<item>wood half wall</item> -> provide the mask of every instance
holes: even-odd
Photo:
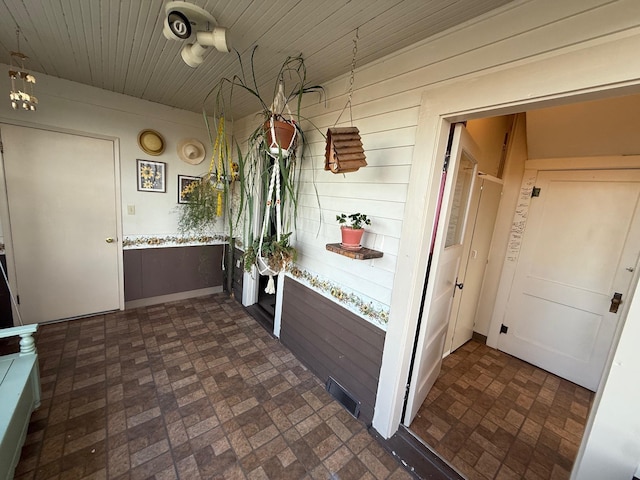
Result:
[[[368,425],[372,422],[385,336],[385,332],[346,309],[290,278],[285,278],[280,339],[306,366],[324,382],[331,376],[351,394],[361,405],[359,420]]]
[[[200,246],[181,246],[177,247],[133,249],[124,251],[124,280],[125,302],[214,287],[223,287],[222,261],[223,245],[202,245]]]

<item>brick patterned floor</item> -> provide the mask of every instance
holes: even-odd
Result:
[[[444,359],[442,370],[438,379],[411,425],[411,430],[432,447],[441,456],[471,480],[500,479],[568,479],[576,456],[594,394],[588,390],[515,358],[472,340]]]
[[[42,407],[34,413],[16,473],[16,479],[256,479],[395,479],[412,478],[367,432],[365,428],[328,395],[319,380],[306,370],[283,345],[269,336],[235,301],[222,294],[41,326],[36,337],[43,393]]]

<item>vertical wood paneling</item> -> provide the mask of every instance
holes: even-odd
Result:
[[[285,278],[284,299],[282,315],[281,341],[325,383],[330,375],[362,403],[360,420],[367,424],[372,421],[384,340],[384,332],[345,309],[289,278]]]

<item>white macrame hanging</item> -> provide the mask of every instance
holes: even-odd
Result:
[[[268,151],[269,155],[276,159],[282,156],[282,158],[287,158],[290,154],[295,142],[297,135],[297,129],[294,124],[293,135],[288,145],[279,145],[277,141],[276,130],[276,113],[272,112],[283,112],[286,110],[288,117],[287,123],[293,124],[293,117],[288,105],[284,90],[284,86],[282,82],[279,82],[278,91],[272,103],[271,108],[272,115],[269,119],[269,129],[271,136],[271,142],[268,147]]]
[[[266,260],[262,256],[262,249],[264,237],[266,233],[269,220],[272,203],[272,199],[275,187],[276,230],[276,240],[280,241],[282,231],[280,192],[280,168],[278,160],[274,162],[268,190],[266,206],[260,237],[258,252],[256,258],[257,269],[260,275],[268,275],[269,279],[266,287],[265,292],[273,295],[276,291],[273,276],[278,274],[281,268],[277,270],[272,269]]]
[[[268,225],[275,191],[276,229],[276,241],[280,242],[282,233],[281,204],[280,192],[281,188],[280,183],[280,158],[288,158],[291,148],[294,144],[298,128],[294,129],[294,134],[289,145],[283,148],[276,143],[275,123],[275,114],[269,119],[269,126],[271,133],[272,142],[269,146],[268,152],[270,156],[274,157],[273,167],[268,189],[265,212],[262,225],[258,250],[256,258],[256,265],[260,275],[268,275],[269,279],[264,292],[271,294],[276,293],[275,282],[273,277],[279,273],[283,266],[281,264],[277,270],[268,264],[267,260],[262,256],[262,248]],[[292,122],[292,116],[287,103],[283,84],[281,81],[276,95],[271,106],[271,112],[282,112],[286,110],[289,116],[289,121]]]

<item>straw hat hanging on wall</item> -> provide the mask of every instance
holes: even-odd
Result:
[[[141,149],[146,153],[153,156],[157,156],[163,153],[165,149],[165,144],[164,139],[160,133],[154,130],[146,129],[141,131],[138,135],[138,143]]]
[[[201,163],[205,157],[205,148],[203,144],[195,138],[181,140],[178,144],[177,149],[178,156],[181,160],[187,163],[194,165]]]

